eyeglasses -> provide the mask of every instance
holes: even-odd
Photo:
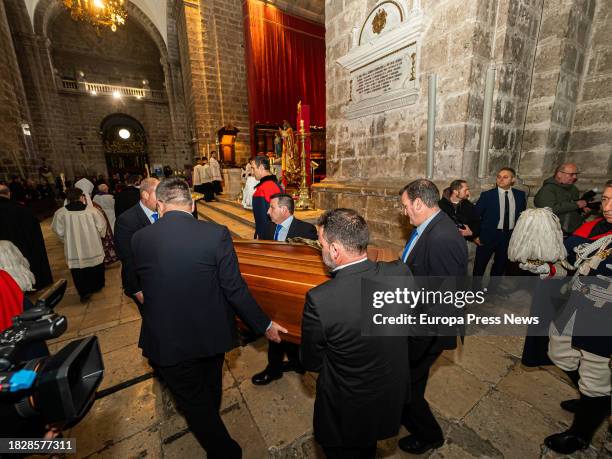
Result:
[[[562,171],[558,171],[561,172],[565,174],[573,176],[576,176],[580,173],[578,172],[568,172],[564,171],[560,170]]]

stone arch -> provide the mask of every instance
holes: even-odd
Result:
[[[142,123],[135,117],[123,112],[115,112],[104,117],[100,124],[100,131],[105,160],[108,174],[111,175],[117,172],[122,173],[126,172],[131,173],[137,173],[142,171],[148,162],[148,150],[147,133]],[[122,131],[127,134],[122,137]]]
[[[108,115],[104,117],[100,123],[100,131],[101,133],[113,126],[120,125],[127,125],[135,128],[139,130],[146,135],[146,131],[143,124],[138,119],[133,116],[123,112],[116,112]]]
[[[33,23],[34,32],[38,35],[48,37],[48,26],[64,9],[63,5],[56,0],[40,0],[37,4],[34,12]],[[167,61],[168,56],[168,52],[166,44],[161,34],[157,28],[145,13],[132,2],[127,2],[128,20],[134,19],[138,24],[149,36],[158,47],[162,61]]]

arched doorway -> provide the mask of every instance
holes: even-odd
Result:
[[[101,129],[106,161],[109,177],[116,173],[125,174],[125,173],[146,175],[145,168],[148,163],[148,156],[146,134],[144,129],[140,122],[128,115],[124,114],[114,114],[106,117],[101,124]]]

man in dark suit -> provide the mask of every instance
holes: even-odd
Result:
[[[269,340],[280,341],[279,332],[287,331],[269,320],[252,297],[240,273],[230,234],[226,227],[214,223],[195,220],[192,214],[194,205],[188,183],[179,178],[169,178],[160,183],[157,190],[159,221],[138,231],[132,238],[135,268],[142,287],[144,298],[139,346],[168,386],[187,421],[189,427],[210,458],[241,458],[241,448],[230,436],[219,414],[222,391],[222,372],[225,352],[238,345],[235,314],[256,333],[265,333]]]
[[[364,278],[376,280],[388,276],[405,276],[411,274],[403,263],[375,263],[366,258],[369,235],[366,221],[353,209],[335,209],[324,213],[319,220],[319,241],[322,246],[322,259],[331,271],[332,279],[314,288],[307,293],[302,320],[301,349],[302,362],[306,369],[318,372],[313,424],[315,438],[323,448],[328,459],[345,458],[374,458],[376,454],[376,441],[397,435],[400,425],[402,405],[406,394],[408,369],[405,363],[408,357],[408,343],[406,337],[380,336],[363,336],[361,329],[361,285]]]
[[[34,289],[41,289],[53,281],[43,236],[39,222],[30,209],[21,205],[11,198],[11,193],[8,186],[0,183],[0,240],[7,240],[12,242],[29,262],[31,270],[35,277]]]
[[[407,216],[414,227],[402,254],[402,259],[408,266],[414,276],[463,276],[467,274],[468,255],[466,242],[449,216],[438,208],[439,191],[434,183],[425,179],[419,179],[410,183],[400,191],[403,213]],[[456,336],[416,336],[409,339],[410,392],[404,407],[402,423],[412,434],[399,440],[399,448],[412,454],[421,454],[431,449],[439,448],[444,442],[443,433],[424,397],[430,369],[443,350],[456,348]]]
[[[496,188],[482,193],[476,205],[477,210],[481,217],[480,244],[477,248],[475,258],[473,272],[477,285],[485,272],[492,255],[494,260],[491,270],[491,276],[502,276],[506,273],[508,262],[507,250],[513,229],[520,215],[526,208],[527,201],[525,192],[512,188],[515,181],[515,172],[513,168],[505,167],[499,170],[496,179]],[[499,291],[498,282],[492,282],[489,286],[489,293]]]
[[[156,189],[160,181],[155,178],[147,178],[142,181],[140,188],[140,199],[138,203],[123,213],[117,219],[115,223],[114,234],[114,240],[116,251],[122,263],[121,275],[124,294],[132,298],[139,308],[142,306],[143,299],[142,290],[134,269],[133,262],[133,255],[131,245],[132,236],[139,230],[153,223],[158,219],[157,208]]]
[[[140,191],[136,186],[138,178],[134,175],[129,175],[126,181],[127,187],[120,191],[115,197],[115,215],[117,219],[121,214],[137,204],[140,199]]]
[[[470,202],[470,191],[468,183],[464,180],[458,179],[452,181],[440,200],[438,204],[441,210],[447,214],[455,223],[458,228],[460,233],[466,240],[471,241],[478,237],[480,230],[480,218],[474,204]]]
[[[264,234],[264,240],[284,241],[289,238],[298,237],[314,240],[318,239],[317,231],[314,225],[297,219],[293,216],[294,210],[294,200],[289,194],[279,193],[270,196],[270,206],[267,213],[271,220],[268,224]],[[281,378],[284,372],[295,371],[301,374],[305,372],[299,360],[299,345],[284,341],[280,343],[269,342],[268,349],[268,364],[266,368],[252,377],[252,383],[256,385],[264,385]],[[283,362],[286,353],[289,361]]]

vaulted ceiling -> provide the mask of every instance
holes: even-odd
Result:
[[[148,17],[158,30],[166,43],[167,43],[167,7],[165,1],[155,0],[129,0],[135,5]],[[32,24],[34,21],[34,14],[37,6],[41,0],[22,0],[25,2]]]

